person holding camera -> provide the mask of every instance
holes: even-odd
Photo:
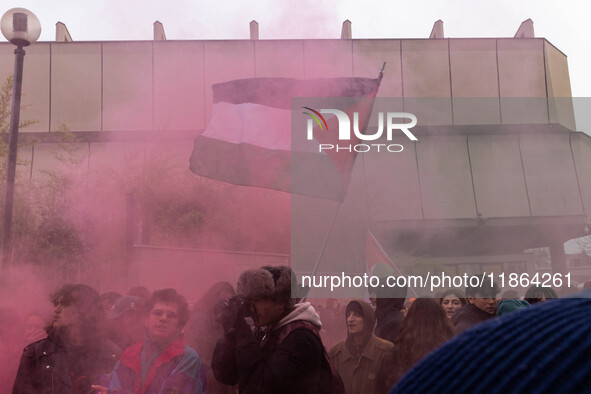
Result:
[[[212,362],[212,367],[216,379],[222,383],[230,385],[239,384],[239,393],[323,393],[344,392],[342,382],[330,363],[319,335],[319,330],[322,326],[319,316],[308,302],[297,304],[290,294],[292,279],[291,269],[286,266],[278,266],[245,271],[240,275],[237,286],[238,295],[216,307],[216,317],[224,329],[224,334],[215,347]],[[244,317],[251,317],[255,327],[254,333],[247,323]]]

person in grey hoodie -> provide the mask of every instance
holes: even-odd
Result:
[[[212,360],[212,368],[217,381],[229,385],[239,384],[239,393],[330,393],[336,391],[334,386],[342,383],[331,367],[318,332],[322,325],[319,316],[308,302],[297,304],[295,299],[291,298],[291,271],[289,267],[279,266],[244,271],[238,280],[237,289],[238,296],[232,299],[216,312],[218,320],[224,328],[224,334],[215,347]],[[245,315],[250,315],[256,328],[254,332],[250,329],[245,320]]]

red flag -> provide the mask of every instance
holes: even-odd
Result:
[[[368,274],[372,273],[375,266],[379,264],[383,264],[392,268],[397,271],[399,271],[387,254],[383,249],[377,240],[369,230],[367,231],[365,257],[366,261],[366,270]]]

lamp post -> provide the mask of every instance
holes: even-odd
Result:
[[[9,260],[11,253],[11,239],[15,181],[18,140],[18,135],[23,69],[25,51],[23,47],[28,46],[39,38],[41,31],[40,21],[32,12],[22,8],[13,8],[6,12],[2,17],[0,21],[1,32],[7,40],[17,47],[15,51],[14,75],[10,122],[6,182],[6,190],[2,230],[0,264],[4,265]]]

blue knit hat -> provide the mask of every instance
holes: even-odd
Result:
[[[517,313],[511,313],[478,325],[452,340],[428,356],[407,374],[390,393],[524,393],[578,393],[591,392],[591,291],[587,291],[574,298],[557,299],[525,308]]]

